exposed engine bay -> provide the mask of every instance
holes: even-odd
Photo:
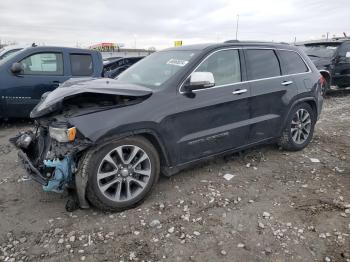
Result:
[[[19,158],[31,178],[40,184],[45,192],[51,192],[62,193],[66,190],[75,189],[77,185],[75,179],[75,174],[77,170],[77,164],[83,150],[89,147],[92,143],[84,139],[76,138],[73,142],[67,143],[58,142],[49,135],[49,128],[37,125],[35,130],[26,131],[11,139],[10,141],[14,143],[20,150],[18,153]],[[75,201],[74,206],[89,207],[85,202]],[[69,200],[70,206],[72,205],[72,199],[77,199],[74,197]],[[66,208],[68,209],[72,210],[72,208]]]
[[[77,114],[85,114],[90,112],[94,112],[98,111],[107,110],[114,107],[120,107],[133,104],[142,101],[142,98],[124,96],[104,94],[85,93],[63,100],[61,108],[61,112],[64,117],[68,117]]]
[[[21,133],[9,140],[20,149],[18,155],[20,160],[28,173],[34,180],[42,185],[44,191],[49,191],[59,193],[72,189],[75,192],[74,201],[68,200],[66,208],[72,210],[77,207],[86,208],[90,206],[85,199],[85,189],[88,178],[81,178],[77,177],[77,173],[79,162],[85,151],[89,148],[94,146],[94,142],[84,136],[79,130],[79,126],[73,126],[70,119],[81,116],[101,111],[123,107],[139,103],[151,95],[150,91],[144,88],[129,90],[125,88],[117,89],[115,87],[100,89],[93,87],[86,87],[84,81],[79,84],[71,86],[69,84],[56,89],[52,92],[43,95],[41,102],[35,107],[30,116],[35,119],[35,128]],[[86,83],[96,82],[107,81],[98,79]]]

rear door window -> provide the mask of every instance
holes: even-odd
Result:
[[[241,81],[241,76],[240,65],[239,54],[238,50],[233,49],[231,50],[224,50],[216,52],[211,55],[205,60],[201,63],[199,67],[194,71],[199,72],[211,72],[214,77],[215,85],[217,86],[234,83]]]
[[[22,65],[24,69],[22,74],[27,75],[63,75],[63,57],[61,53],[38,53],[30,56],[24,59],[20,62]]]
[[[246,49],[245,52],[245,56],[247,61],[248,73],[249,80],[252,80],[266,78],[279,76],[281,75],[279,62],[274,50],[266,49]]]
[[[72,76],[91,76],[93,73],[93,67],[92,58],[90,54],[71,54],[70,56],[71,68],[72,72]]]
[[[308,68],[305,63],[297,52],[291,51],[278,50],[279,54],[283,63],[282,71],[284,75],[287,74],[294,74],[308,72]]]

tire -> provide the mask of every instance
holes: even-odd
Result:
[[[314,128],[316,121],[316,116],[314,111],[310,105],[306,103],[302,103],[295,106],[291,111],[286,122],[284,129],[280,138],[279,137],[278,145],[282,147],[283,149],[292,151],[296,151],[301,150],[307,146],[310,142],[313,136]],[[301,112],[305,112],[304,116],[305,118],[308,113],[310,122],[311,123],[307,124],[305,123],[309,122],[305,120],[301,125],[294,123],[300,123],[297,120]],[[300,135],[300,140],[298,140],[299,133],[296,136],[296,132],[301,132]],[[302,127],[307,128],[306,130],[302,130]],[[307,130],[309,130],[308,134],[306,137]]]
[[[138,136],[134,136],[110,142],[88,152],[83,160],[82,167],[80,171],[82,176],[88,177],[86,196],[90,203],[97,208],[106,211],[121,211],[135,207],[141,203],[149,194],[159,178],[160,168],[160,162],[158,154],[153,145],[145,138]],[[127,160],[131,160],[130,164],[125,164]],[[136,155],[133,155],[135,149]],[[121,154],[124,160],[121,160]],[[133,156],[133,159],[129,159]]]

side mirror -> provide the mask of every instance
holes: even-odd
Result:
[[[186,82],[184,86],[185,91],[186,93],[190,93],[195,90],[209,88],[215,86],[215,83],[213,74],[210,72],[193,72],[189,78]]]
[[[12,64],[11,68],[11,72],[16,75],[21,73],[22,71],[23,73],[24,68],[22,64],[21,63],[17,63],[17,62],[13,64]]]

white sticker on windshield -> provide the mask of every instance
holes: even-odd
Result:
[[[346,52],[346,57],[349,58],[350,58],[350,52]]]
[[[181,67],[185,66],[188,62],[189,61],[177,59],[170,59],[167,63],[167,64],[172,65],[181,66]]]

